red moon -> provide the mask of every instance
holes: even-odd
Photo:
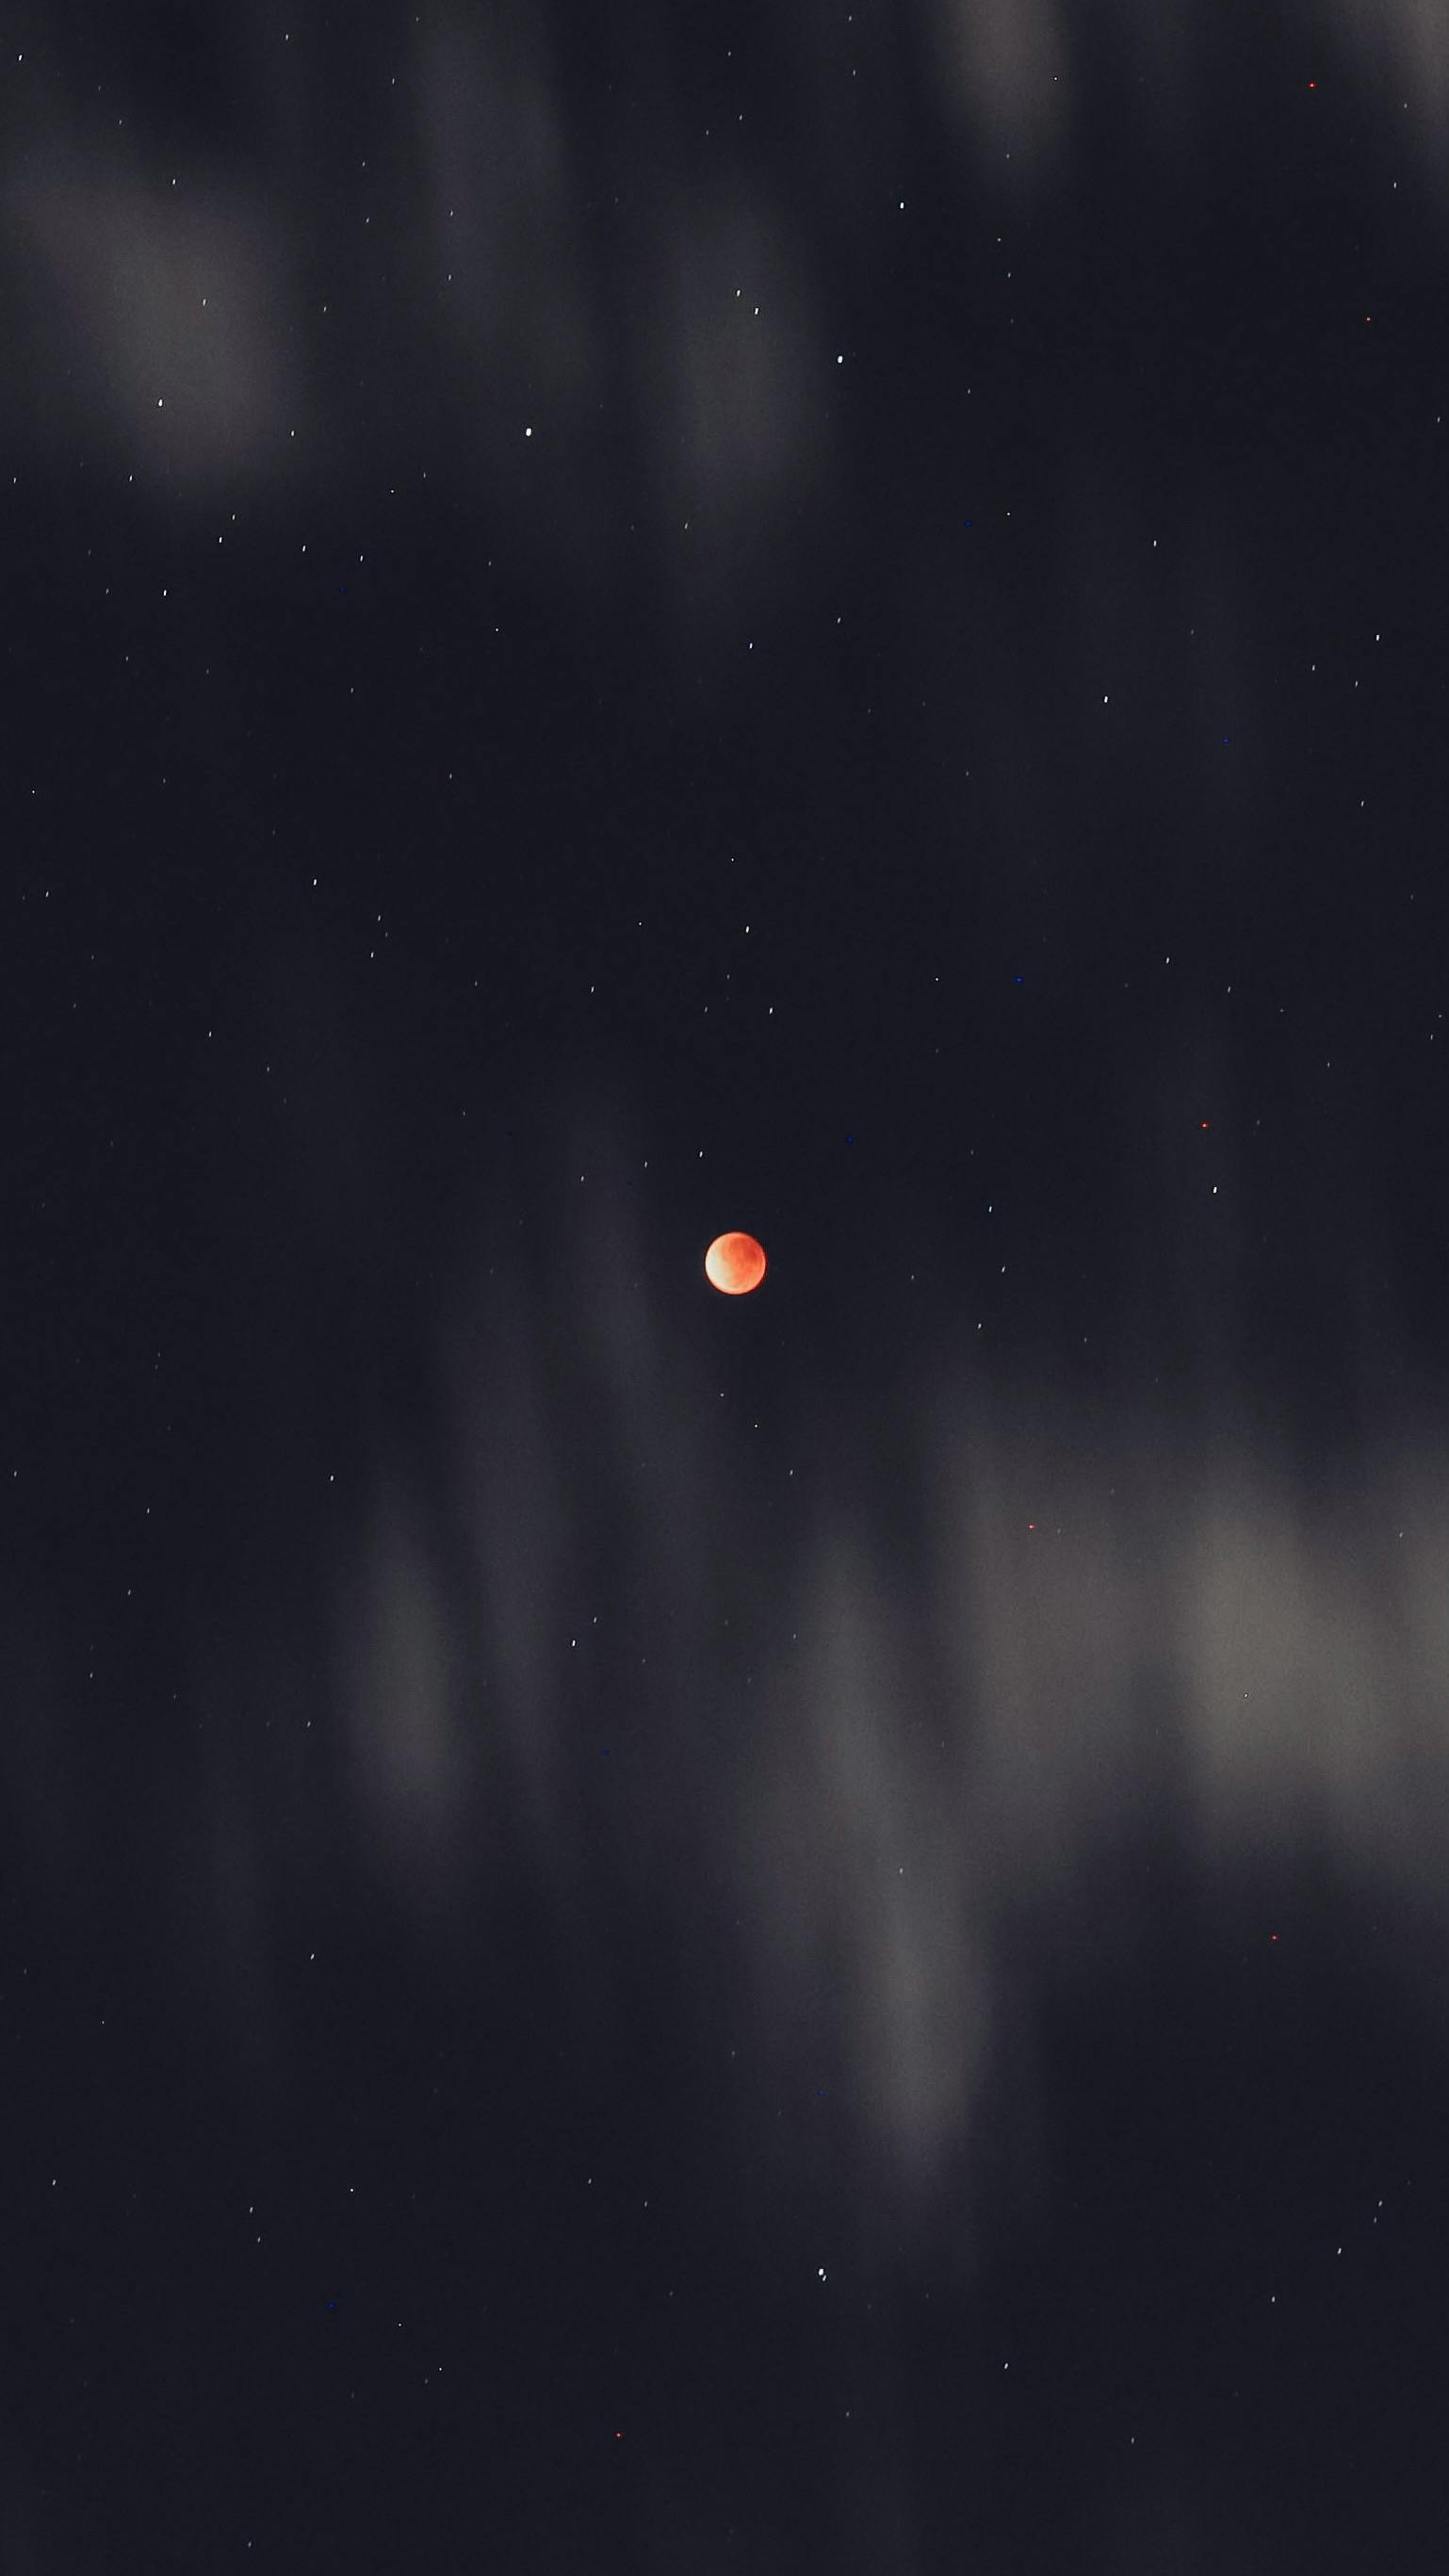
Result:
[[[706,1276],[717,1290],[728,1295],[743,1295],[758,1287],[766,1272],[766,1256],[760,1243],[747,1232],[729,1232],[719,1236],[709,1246],[704,1263]]]

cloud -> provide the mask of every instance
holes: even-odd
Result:
[[[32,358],[22,390],[33,435],[49,446],[101,431],[117,459],[148,483],[188,492],[282,473],[287,446],[310,426],[307,375],[281,232],[260,205],[260,192],[188,176],[183,187],[143,176],[117,159],[42,151],[12,177],[4,204],[11,244],[22,252]]]

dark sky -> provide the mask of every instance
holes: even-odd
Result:
[[[0,1549],[0,2569],[4,2576],[1277,2576],[1443,2568],[1449,2332],[1448,646],[1449,36],[1431,9],[992,0],[718,7],[138,5],[12,12],[1,73],[0,510],[5,575],[3,1545]],[[717,1296],[703,1251],[738,1226],[770,1256],[757,1293]]]

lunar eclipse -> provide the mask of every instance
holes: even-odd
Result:
[[[765,1275],[766,1257],[761,1244],[748,1233],[735,1231],[720,1235],[709,1245],[704,1262],[706,1276],[717,1290],[728,1295],[743,1295],[757,1288]]]

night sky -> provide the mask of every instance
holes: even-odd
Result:
[[[1449,18],[1407,0],[1276,8],[1146,0],[341,7],[21,4],[0,62],[0,488],[4,614],[0,1680],[0,2576],[1439,2576],[1449,2513]],[[734,1228],[765,1246],[763,1284],[719,1295],[703,1255]]]

